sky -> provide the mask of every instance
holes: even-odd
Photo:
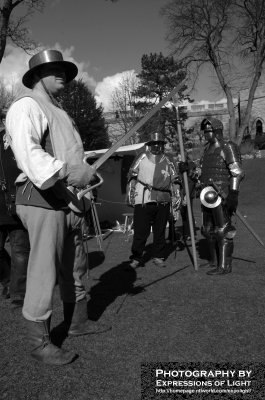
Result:
[[[170,0],[119,0],[113,4],[110,0],[45,0],[46,5],[42,13],[36,12],[28,21],[26,25],[32,38],[46,48],[56,49],[62,52],[64,59],[74,62],[78,67],[79,73],[77,78],[82,78],[94,95],[98,103],[103,105],[105,112],[110,109],[109,94],[114,85],[118,83],[124,71],[134,71],[137,75],[141,70],[141,57],[146,54],[162,52],[165,57],[171,53],[166,40],[166,21],[159,13],[162,6]],[[0,65],[0,75],[9,81],[20,82],[23,75],[28,69],[28,62],[31,56],[12,44],[8,42],[4,57]],[[195,99],[195,104],[202,101],[220,101],[224,96],[218,95],[212,91],[211,73],[206,69],[202,74],[196,86],[196,91],[191,92],[191,98]],[[15,15],[22,15],[26,10],[21,5],[15,8]]]

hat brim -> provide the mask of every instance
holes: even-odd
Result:
[[[67,61],[50,61],[52,62],[47,62],[36,66],[27,71],[24,75],[22,79],[22,83],[28,88],[31,89],[32,87],[33,81],[33,77],[36,70],[44,65],[52,64],[64,66],[66,78],[65,83],[69,83],[70,82],[76,77],[78,73],[78,69],[76,65],[74,63]]]

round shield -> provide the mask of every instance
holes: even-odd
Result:
[[[201,191],[200,198],[201,202],[205,207],[210,208],[215,208],[221,204],[221,198],[215,190],[211,186],[207,186]]]

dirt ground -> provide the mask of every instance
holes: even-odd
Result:
[[[264,330],[265,323],[264,274],[264,248],[256,240],[237,217],[234,221],[237,231],[232,274],[220,276],[208,276],[206,266],[209,256],[206,241],[200,234],[201,217],[199,200],[196,200],[194,212],[197,225],[196,248],[199,266],[198,271],[193,268],[191,242],[186,245],[179,240],[176,248],[171,245],[167,246],[166,268],[159,268],[152,263],[152,234],[146,246],[145,266],[129,272],[123,270],[129,259],[131,243],[123,233],[114,232],[104,240],[104,253],[99,250],[95,239],[87,240],[90,265],[90,279],[86,279],[88,294],[88,308],[92,319],[112,324],[110,332],[69,339],[66,335],[62,323],[62,306],[56,286],[52,324],[52,338],[57,345],[70,349],[80,356],[74,363],[60,367],[53,367],[36,364],[28,355],[24,321],[20,310],[10,310],[9,301],[0,299],[0,399],[15,400],[29,399],[91,400],[127,400],[181,398],[187,397],[147,397],[141,394],[141,363],[208,363],[265,363]],[[247,174],[241,190],[239,209],[261,238],[265,242],[264,210],[265,187],[264,182],[265,159],[243,161]],[[261,392],[259,399],[265,398]]]

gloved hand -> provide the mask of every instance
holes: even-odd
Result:
[[[230,189],[226,198],[226,199],[225,203],[228,211],[232,213],[235,212],[238,205],[238,198],[239,192],[238,190]]]
[[[180,161],[178,165],[179,172],[182,174],[185,172],[188,172],[189,170],[188,164],[189,163]]]
[[[73,165],[67,164],[62,177],[60,173],[60,178],[63,178],[66,182],[68,186],[72,186],[78,188],[83,188],[95,181],[96,177],[96,172],[90,165],[86,163],[82,163],[82,164]]]

